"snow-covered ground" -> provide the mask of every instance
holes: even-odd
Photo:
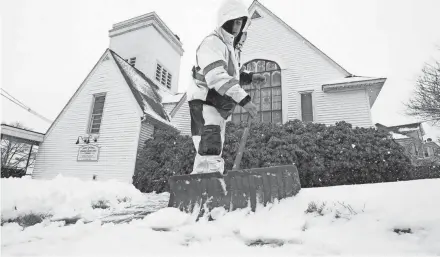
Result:
[[[2,220],[13,220],[28,213],[47,214],[47,219],[41,223],[24,228],[16,223],[6,223],[1,227],[2,255],[9,256],[186,256],[348,256],[356,255],[371,256],[440,256],[440,179],[423,180],[377,184],[304,189],[295,197],[258,210],[254,213],[244,210],[227,213],[220,209],[213,211],[214,221],[201,220],[196,223],[194,217],[172,208],[165,208],[169,194],[141,194],[133,186],[112,182],[85,182],[61,177],[51,181],[39,181],[27,179],[2,179]],[[153,212],[143,218],[124,223],[108,223],[102,217],[138,206]],[[81,219],[70,225],[58,220],[73,216]],[[106,209],[96,208],[105,204]]]

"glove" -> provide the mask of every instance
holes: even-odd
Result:
[[[250,114],[253,119],[256,118],[258,113],[257,106],[251,102],[249,102],[242,107]]]
[[[252,77],[252,83],[253,83],[258,86],[260,86],[266,83],[266,77],[264,75],[260,74],[256,73],[258,74],[253,74]]]

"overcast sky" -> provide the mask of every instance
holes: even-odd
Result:
[[[2,2],[1,10],[2,28],[2,88],[45,117],[54,120],[109,45],[108,31],[114,23],[150,12],[155,11],[174,33],[181,38],[185,52],[182,58],[181,74],[187,73],[193,62],[195,49],[200,42],[213,28],[218,0],[74,0],[12,0]],[[404,124],[418,120],[405,116],[403,102],[407,101],[413,89],[415,81],[425,62],[431,62],[436,58],[440,61],[440,31],[439,26],[440,0],[259,0],[263,4],[324,52],[350,72],[356,75],[388,78],[372,110],[373,121],[388,125]],[[9,122],[20,121],[34,130],[45,132],[49,124],[1,97],[2,105],[2,121]],[[181,75],[179,90],[184,92],[186,79]],[[440,132],[427,127],[431,136],[440,136]],[[244,0],[245,4],[250,5],[253,0]]]

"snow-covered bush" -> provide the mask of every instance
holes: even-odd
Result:
[[[144,205],[150,201],[150,195],[143,194],[132,185],[115,181],[83,181],[79,179],[59,176],[51,180],[41,180],[21,178],[2,178],[1,182],[2,192],[1,200],[2,202],[2,223],[9,222],[16,222],[25,226],[40,222],[47,218],[54,220],[60,220],[75,217],[79,217],[88,220],[93,220],[113,211],[123,210],[128,207],[135,206]]]
[[[331,126],[315,123],[304,123],[298,120],[293,120],[282,125],[259,123],[253,123],[246,145],[241,165],[242,168],[266,167],[280,165],[295,164],[299,170],[302,187],[310,187],[397,181],[409,179],[411,167],[409,158],[405,156],[403,148],[389,137],[387,133],[379,131],[373,128],[354,128],[346,122],[339,122]],[[168,190],[168,178],[173,175],[191,173],[195,152],[191,138],[174,133],[157,131],[152,139],[147,140],[144,148],[139,155],[133,180],[135,186],[143,192],[155,191],[160,192]],[[223,154],[227,171],[231,169],[237,152],[242,133],[246,123],[236,124],[228,123]]]

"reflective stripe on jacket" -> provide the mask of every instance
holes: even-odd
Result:
[[[234,40],[234,36],[225,31],[222,26],[226,21],[242,17],[248,17],[242,31],[244,33],[250,23],[250,18],[246,6],[239,2],[234,0],[226,3],[220,8],[218,20],[217,29],[203,40],[196,52],[196,64],[193,68],[192,72],[193,82],[189,85],[187,93],[188,101],[197,100],[202,100],[207,104],[216,107],[225,119],[230,115],[237,104],[244,105],[250,101],[250,96],[242,89],[240,85],[250,83],[252,74],[240,72],[239,50],[234,48],[233,44]]]

